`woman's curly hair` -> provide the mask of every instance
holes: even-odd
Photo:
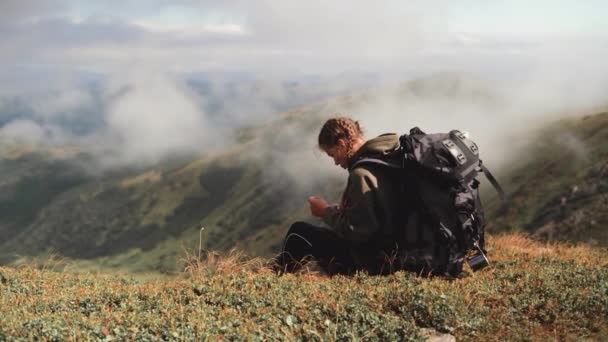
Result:
[[[359,138],[363,138],[363,131],[360,126],[359,122],[347,117],[335,117],[337,118],[332,118],[326,121],[321,130],[318,137],[318,144],[321,149],[326,150],[335,147],[338,143],[338,139],[343,139],[347,144],[348,153],[350,153],[353,143]]]

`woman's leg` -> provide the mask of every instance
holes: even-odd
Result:
[[[296,222],[290,228],[284,240],[282,251],[276,260],[279,273],[288,272],[294,272],[300,269],[305,263],[311,259],[315,259],[329,274],[338,273],[348,273],[354,270],[354,264],[350,256],[350,250],[348,244],[345,240],[341,239],[332,231],[326,228],[313,225],[303,222]]]

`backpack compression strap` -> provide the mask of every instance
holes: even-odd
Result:
[[[488,180],[496,190],[499,195],[499,196],[503,202],[506,202],[506,196],[504,191],[496,179],[492,174],[487,167],[480,162],[480,165],[481,169],[485,175]]]
[[[503,202],[506,202],[506,195],[503,189],[487,167],[480,162],[480,167],[486,177],[495,189]],[[380,159],[372,158],[362,158],[354,163],[350,169],[352,170],[361,164],[369,163],[381,165],[386,166],[392,168],[402,168],[402,166],[397,164],[384,161]]]
[[[361,164],[365,164],[367,163],[383,165],[388,167],[395,168],[402,168],[402,166],[398,164],[392,163],[387,162],[383,160],[374,158],[363,158],[358,160],[351,166],[350,170],[354,169]]]

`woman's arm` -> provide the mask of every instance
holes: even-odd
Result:
[[[335,206],[331,206],[326,209],[323,217],[324,221],[336,231],[340,235],[349,240],[356,241],[366,241],[375,233],[379,230],[379,221],[375,211],[376,204],[377,178],[369,171],[361,167],[353,170],[350,174],[347,187],[344,194],[342,208]]]

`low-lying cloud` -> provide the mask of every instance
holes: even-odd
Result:
[[[178,83],[167,76],[149,73],[145,69],[131,72],[112,81],[115,85],[111,86],[109,91],[114,93],[105,115],[106,128],[102,133],[103,140],[114,142],[104,157],[109,163],[127,164],[133,161],[141,161],[149,163],[157,162],[161,157],[182,153],[193,153],[203,149],[204,144],[211,144],[217,140],[216,131],[206,123],[206,117],[194,93],[183,84]]]
[[[96,157],[104,167],[153,163],[175,154],[197,154],[230,146],[235,128],[264,123],[276,117],[276,113],[348,92],[371,88],[364,99],[325,107],[317,126],[301,133],[299,126],[282,128],[265,152],[275,155],[273,169],[283,171],[306,188],[317,175],[335,167],[315,148],[316,132],[325,118],[339,113],[360,119],[369,136],[389,131],[404,133],[414,125],[429,131],[468,130],[479,143],[489,164],[501,165],[547,120],[604,106],[608,103],[608,37],[603,32],[524,32],[519,28],[511,33],[457,30],[450,18],[453,5],[446,1],[412,2],[388,1],[382,7],[362,1],[258,1],[233,1],[222,3],[208,1],[148,2],[130,0],[105,2],[80,8],[62,0],[50,7],[31,1],[7,1],[0,6],[0,61],[0,135],[5,138],[44,144],[77,144]],[[204,86],[188,82],[196,75],[204,75]],[[159,14],[178,17],[171,22],[158,21]],[[425,79],[397,91],[407,80]],[[298,139],[296,144],[284,144],[284,139]],[[320,169],[311,173],[305,168],[319,165]],[[370,75],[357,81],[350,75]],[[225,81],[221,77],[245,74]],[[290,148],[276,150],[276,143]],[[82,81],[83,74],[95,81]],[[120,4],[125,11],[115,13]]]

